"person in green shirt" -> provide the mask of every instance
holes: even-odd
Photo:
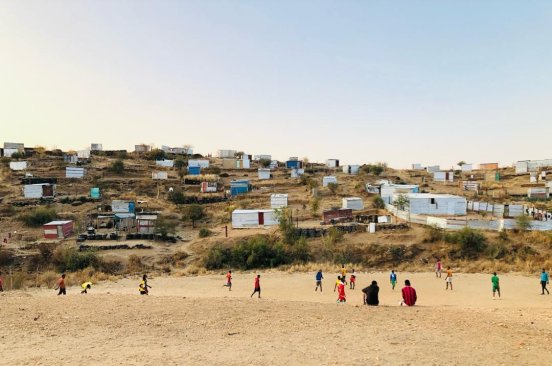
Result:
[[[498,294],[499,299],[501,295],[500,294],[499,277],[498,277],[496,272],[494,272],[494,274],[491,279],[492,284],[493,288],[493,297],[495,297],[495,293],[499,293]]]

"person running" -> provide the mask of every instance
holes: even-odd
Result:
[[[81,292],[81,294],[87,294],[87,290],[91,289],[92,283],[93,282],[85,282],[80,286],[84,289]]]
[[[141,295],[149,295],[149,291],[148,289],[152,287],[148,285],[147,280],[147,276],[145,273],[142,278],[142,280],[139,285],[139,291]]]
[[[352,272],[350,276],[350,289],[355,289],[356,277],[356,273],[354,269],[352,269]]]
[[[437,278],[441,278],[442,266],[440,258],[439,260],[438,258],[435,266],[435,270],[436,276]]]
[[[337,288],[338,296],[337,303],[344,303],[346,302],[346,298],[345,289],[346,283],[343,277],[342,277],[339,285]]]
[[[379,288],[376,281],[372,281],[371,285],[363,289],[362,291],[364,294],[364,304],[367,305],[374,306],[378,306],[379,304]]]
[[[226,275],[226,284],[222,285],[228,287],[229,287],[229,291],[231,291],[232,285],[232,272],[230,269]]]
[[[452,279],[452,271],[450,267],[447,267],[447,275],[445,280],[446,284],[446,290],[448,290],[450,284],[450,286],[451,291],[453,290]]]
[[[261,296],[260,278],[260,275],[257,275],[254,282],[254,290],[250,297],[252,298],[254,294],[258,292],[258,298],[262,297]]]
[[[316,281],[316,284],[315,293],[320,286],[321,293],[322,291],[322,281],[324,277],[323,276],[322,270],[320,269],[317,273],[315,277]]]
[[[499,299],[501,297],[500,290],[499,277],[498,277],[496,272],[495,271],[491,279],[493,292],[493,298],[495,297],[495,293],[499,293],[498,294]]]
[[[545,290],[549,296],[550,293],[546,287],[548,283],[549,285],[549,276],[543,267],[542,272],[540,278],[541,285],[542,289],[542,291],[541,295],[544,295]]]
[[[58,294],[56,295],[66,295],[66,288],[65,279],[66,275],[64,274],[63,273],[59,279],[58,278],[57,284],[55,290],[59,290]]]
[[[3,292],[4,291],[3,287],[4,285],[4,281],[2,277],[2,273],[0,271],[0,292]]]
[[[410,306],[414,306],[417,300],[417,295],[415,290],[411,285],[409,279],[405,280],[405,287],[403,287],[402,292],[402,297],[403,299],[400,304],[401,306],[403,305]]]
[[[393,269],[390,275],[390,281],[392,288],[392,290],[394,290],[397,282],[397,276]]]

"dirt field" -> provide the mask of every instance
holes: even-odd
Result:
[[[336,305],[333,284],[335,275],[326,274],[323,294],[314,292],[314,274],[263,273],[261,279],[262,299],[250,298],[254,273],[236,274],[232,293],[222,286],[225,276],[178,277],[159,277],[150,279],[151,293],[148,297],[137,295],[137,278],[94,285],[89,295],[79,295],[79,288],[69,288],[67,297],[56,297],[54,290],[15,291],[1,294],[2,322],[0,333],[3,365],[193,365],[197,364],[254,365],[339,364],[412,365],[549,365],[552,361],[552,322],[550,315],[552,296],[541,296],[538,279],[512,275],[501,276],[502,299],[492,299],[489,275],[454,274],[454,292],[445,291],[444,277],[438,281],[432,273],[399,274],[399,284],[409,277],[418,292],[419,306],[408,308],[398,306],[400,290],[391,291],[386,273],[359,274],[356,291],[347,290],[347,305]],[[374,279],[380,284],[380,307],[372,308],[362,305],[361,289]]]

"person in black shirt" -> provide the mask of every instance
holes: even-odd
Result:
[[[376,281],[372,281],[371,285],[363,289],[362,291],[364,294],[364,304],[368,305],[375,306],[379,305],[379,288]]]

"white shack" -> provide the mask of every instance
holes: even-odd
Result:
[[[463,164],[461,167],[461,171],[464,172],[471,172],[473,169],[473,164]]]
[[[414,170],[422,170],[424,169],[422,165],[423,164],[417,163],[413,163],[411,169]]]
[[[436,166],[430,166],[426,167],[426,171],[430,173],[431,173],[435,172],[440,171],[440,166],[438,165],[434,165]]]
[[[169,173],[160,171],[161,172],[152,172],[152,179],[155,180],[167,180],[168,178],[168,174]]]
[[[327,187],[330,183],[338,184],[337,179],[335,176],[324,176],[323,179],[323,187]]]
[[[302,169],[297,168],[293,168],[291,171],[291,178],[297,178],[303,175],[304,175],[304,169],[300,168]]]
[[[339,159],[327,159],[326,162],[326,166],[329,168],[335,168],[339,167]]]
[[[234,158],[237,152],[236,150],[218,150],[217,153],[217,157],[222,158]]]
[[[287,207],[288,205],[288,194],[272,194],[271,197],[271,208],[275,209],[280,208]]]
[[[54,197],[55,193],[55,184],[45,183],[38,184],[28,184],[24,186],[23,192],[25,198],[33,199],[46,198],[50,198]]]
[[[168,160],[164,159],[162,160],[156,160],[156,166],[171,168],[174,166],[174,160]]]
[[[436,215],[466,215],[467,203],[466,198],[459,196],[444,194],[416,193],[411,193],[404,195],[409,200],[409,209],[411,214]],[[394,202],[401,194],[395,194],[393,197]]]
[[[66,178],[82,179],[85,175],[85,169],[80,167],[66,167]]]
[[[189,167],[193,167],[208,168],[209,166],[209,160],[205,159],[191,159],[189,160],[188,161],[188,165]]]
[[[454,172],[450,171],[451,172],[438,171],[433,173],[433,181],[436,182],[453,182],[454,180]]]
[[[77,153],[78,159],[90,159],[90,150],[78,150]]]
[[[271,209],[255,209],[245,210],[239,209],[241,210],[234,210],[232,213],[232,228],[254,228],[266,226],[273,226],[278,225],[278,220],[276,216],[275,211]]]
[[[359,165],[344,165],[342,168],[343,173],[354,175],[358,174],[360,167]]]
[[[397,193],[397,194],[418,193],[419,191],[419,185],[397,184],[385,183],[380,186],[379,191],[381,197],[385,203],[391,203],[394,194]],[[367,192],[374,193],[369,191]]]
[[[266,168],[259,168],[258,171],[258,179],[262,180],[266,180],[270,179],[271,176],[270,171],[271,173],[270,169]]]
[[[342,208],[346,209],[359,210],[363,210],[364,208],[364,204],[362,198],[358,197],[348,197],[342,199]]]
[[[9,166],[11,170],[16,171],[26,170],[27,168],[27,162],[25,161],[14,161],[9,163]]]

